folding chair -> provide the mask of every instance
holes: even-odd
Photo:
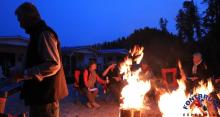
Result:
[[[176,78],[177,70],[176,68],[165,68],[161,69],[161,71],[162,75],[163,83],[167,89],[175,89],[179,86],[178,85]]]

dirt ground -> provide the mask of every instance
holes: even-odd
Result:
[[[80,103],[74,103],[74,99],[72,87],[73,86],[69,85],[69,91],[70,95],[60,102],[60,105],[61,117],[119,117],[119,103],[118,105],[115,101],[111,100],[106,101],[105,98],[102,97],[98,98],[98,102],[101,106],[101,108],[97,109],[90,109],[88,108],[84,105]],[[15,94],[15,95],[9,97],[6,104],[5,113],[9,113],[13,115],[19,114],[21,113],[28,112],[28,108],[24,106],[23,102],[19,99],[19,94]],[[158,114],[159,111],[157,107],[151,106],[151,109],[149,110],[143,110],[142,113],[142,117],[159,117],[162,115]]]

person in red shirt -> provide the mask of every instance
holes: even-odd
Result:
[[[85,87],[85,91],[87,95],[88,100],[87,105],[89,108],[96,107],[94,108],[99,108],[100,106],[95,100],[96,97],[98,93],[98,88],[96,86],[96,82],[100,83],[101,84],[105,84],[106,82],[100,78],[96,72],[97,66],[95,62],[93,61],[91,61],[88,67],[88,69],[85,69],[83,75],[84,82],[86,89]]]
[[[77,68],[74,72],[74,82],[75,80],[74,85],[75,88],[79,88],[79,84],[80,74],[81,71],[78,69]]]

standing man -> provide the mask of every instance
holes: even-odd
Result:
[[[20,27],[24,29],[26,33],[30,35],[30,41],[28,45],[26,56],[24,63],[23,69],[14,69],[11,74],[17,82],[24,81],[21,93],[21,98],[24,99],[25,104],[29,106],[30,117],[59,117],[59,100],[63,98],[68,95],[68,91],[67,87],[63,68],[62,63],[60,45],[57,35],[41,18],[39,13],[36,7],[31,3],[25,2],[16,9],[15,13],[20,24]]]

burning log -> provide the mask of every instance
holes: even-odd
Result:
[[[120,109],[120,112],[119,117],[141,117],[141,111],[140,110],[132,109],[125,109],[127,110],[123,109]]]

